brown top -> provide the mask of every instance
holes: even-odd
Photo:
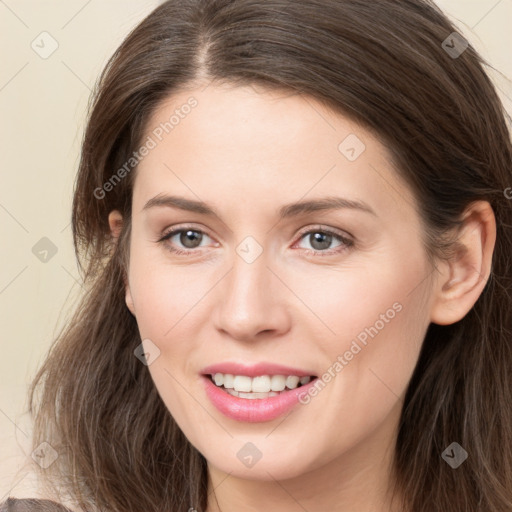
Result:
[[[0,512],[73,512],[62,505],[50,500],[33,498],[29,499],[19,499],[10,497],[5,501],[0,504]]]

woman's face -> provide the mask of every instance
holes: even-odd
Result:
[[[134,185],[130,259],[126,300],[137,321],[148,359],[150,374],[163,401],[188,439],[208,460],[210,467],[239,477],[263,480],[292,478],[335,463],[379,464],[384,453],[390,454],[405,392],[430,320],[432,275],[422,243],[422,228],[412,194],[394,171],[385,146],[359,125],[326,109],[311,97],[246,88],[211,85],[206,88],[178,93],[161,105],[148,123]],[[299,376],[317,378],[296,389]],[[209,374],[217,374],[217,385],[225,383],[229,391],[212,383]],[[171,229],[182,230],[158,243]],[[168,196],[179,198],[173,205]]]

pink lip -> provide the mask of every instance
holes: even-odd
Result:
[[[233,396],[214,384],[209,376],[205,374],[202,378],[204,382],[206,394],[214,406],[223,414],[228,417],[237,421],[254,423],[270,421],[275,419],[287,412],[299,403],[299,397],[303,394],[307,394],[309,388],[315,384],[317,379],[314,379],[307,384],[295,389],[282,392],[278,395],[273,397],[262,399],[246,399]]]
[[[229,362],[211,365],[202,369],[200,374],[207,375],[214,375],[215,373],[219,373],[237,375],[243,375],[251,377],[266,375],[273,375],[296,376],[300,377],[307,376],[315,376],[314,372],[307,371],[271,363],[262,362],[254,365],[244,365],[239,363]]]

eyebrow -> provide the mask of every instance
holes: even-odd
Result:
[[[350,209],[362,211],[378,217],[374,210],[368,205],[361,201],[332,196],[323,198],[291,203],[282,206],[278,212],[279,219],[284,219],[318,211],[341,209]],[[142,210],[143,211],[156,207],[170,207],[205,215],[220,217],[211,206],[204,202],[188,199],[183,197],[163,194],[160,194],[148,200]]]

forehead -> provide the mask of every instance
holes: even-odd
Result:
[[[137,168],[134,192],[134,211],[140,211],[148,199],[160,193],[180,193],[191,198],[207,198],[209,203],[227,200],[260,201],[261,206],[294,201],[308,195],[342,194],[354,199],[372,198],[376,210],[400,206],[408,195],[411,205],[414,200],[393,169],[387,150],[372,133],[344,115],[332,111],[311,97],[292,92],[220,85],[210,85],[205,88],[178,92],[161,103],[147,122],[143,141],[153,140],[152,148],[140,162]]]

